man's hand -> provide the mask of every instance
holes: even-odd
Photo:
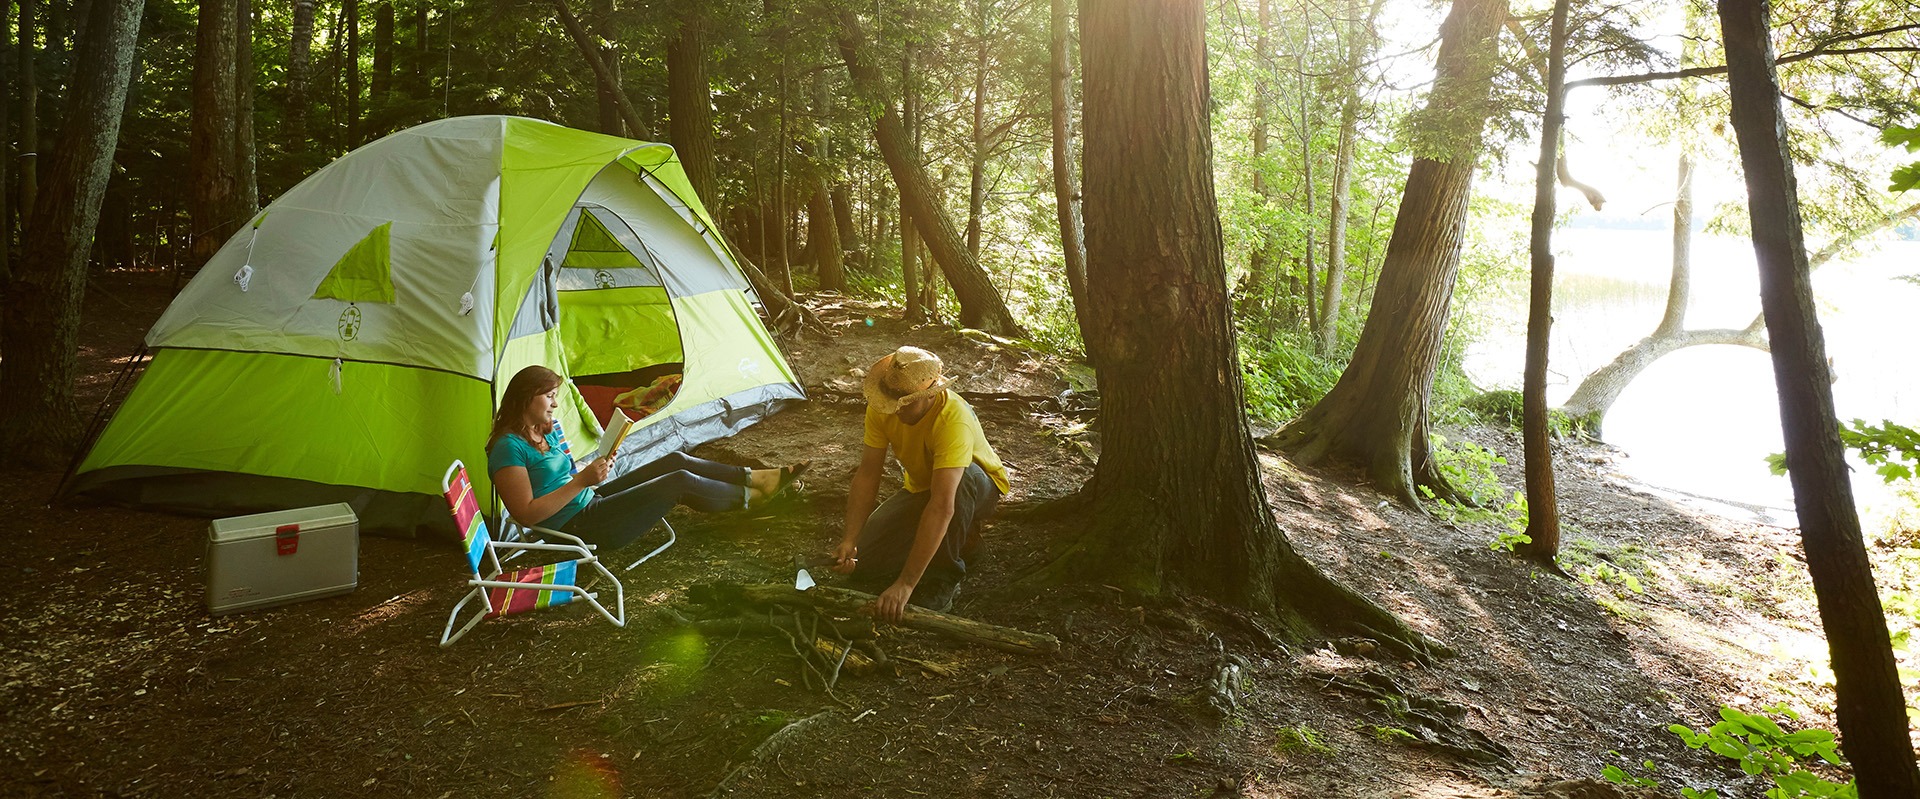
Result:
[[[609,458],[596,458],[580,470],[578,477],[586,482],[587,486],[596,486],[605,481],[609,475],[612,464]]]
[[[849,539],[839,542],[833,554],[834,562],[831,568],[834,572],[842,575],[850,574],[855,570],[857,563],[857,543],[853,540]]]
[[[877,597],[872,604],[872,614],[876,619],[890,623],[897,623],[901,620],[904,609],[914,590],[914,586],[899,582],[895,582]]]

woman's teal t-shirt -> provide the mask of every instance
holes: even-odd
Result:
[[[563,447],[557,428],[545,435],[547,450],[544,454],[522,435],[510,433],[501,436],[488,453],[488,468],[490,476],[507,467],[520,466],[527,470],[534,498],[543,496],[565,485],[574,473],[574,465]],[[546,519],[535,522],[538,526],[557,528],[564,524],[589,503],[595,492],[589,487],[580,492],[565,506]]]

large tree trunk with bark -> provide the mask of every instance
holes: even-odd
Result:
[[[1455,0],[1443,28],[1434,88],[1416,127],[1415,154],[1368,317],[1352,360],[1331,392],[1270,440],[1304,463],[1344,463],[1359,467],[1379,491],[1416,505],[1415,485],[1427,486],[1441,497],[1455,495],[1430,458],[1426,427],[1429,395],[1437,368],[1463,241],[1473,172],[1489,105],[1491,82],[1500,69],[1494,38],[1507,14],[1505,0]]]
[[[838,44],[857,93],[881,110],[875,121],[877,141],[903,199],[932,256],[946,276],[961,307],[961,324],[1006,337],[1025,338],[1027,333],[1016,323],[1000,294],[978,262],[967,253],[962,240],[935,201],[933,190],[921,164],[912,155],[899,113],[888,97],[879,71],[863,59],[864,35],[853,11],[842,12]]]
[[[394,9],[390,0],[383,0],[375,5],[375,14],[372,71],[370,82],[370,99],[377,108],[382,107],[389,101],[393,79],[395,22]]]
[[[841,260],[841,247],[838,236],[838,227],[833,215],[830,193],[825,178],[816,178],[814,191],[809,203],[808,245],[814,256],[820,289],[841,292],[847,291],[844,269]]]
[[[1553,468],[1546,392],[1554,267],[1551,237],[1555,214],[1554,164],[1557,160],[1563,119],[1566,34],[1569,0],[1556,0],[1551,17],[1545,106],[1542,115],[1540,154],[1536,168],[1536,196],[1531,218],[1531,284],[1523,384],[1523,440],[1525,484],[1529,518],[1525,533],[1530,539],[1516,547],[1516,552],[1559,572],[1554,560],[1560,545],[1560,528]]]
[[[1085,311],[1087,298],[1084,229],[1077,182],[1073,166],[1072,92],[1068,0],[1051,0],[1049,93],[1052,134],[1052,170],[1056,208],[1062,247],[1064,269],[1077,321],[1089,359],[1093,361],[1093,343],[1083,333],[1089,327]]]
[[[597,125],[598,131],[617,136],[628,136],[619,104],[624,92],[622,72],[622,61],[617,42],[621,41],[611,19],[615,9],[612,0],[591,0],[589,20],[597,41],[593,46],[611,78],[611,85],[596,75],[595,86],[598,114]],[[669,93],[672,79],[669,75]]]
[[[927,321],[927,314],[921,302],[920,271],[918,257],[920,248],[918,232],[913,221],[907,199],[902,194],[898,202],[901,251],[902,285],[904,297],[903,319],[910,324],[920,324]],[[913,79],[915,49],[912,42],[903,44],[901,74],[902,116],[911,157],[918,161],[919,153],[919,115]]]
[[[1103,453],[1088,488],[1092,504],[1081,557],[1101,579],[1145,593],[1192,592],[1276,616],[1295,632],[1354,632],[1379,636],[1404,652],[1426,653],[1425,642],[1386,611],[1330,579],[1292,549],[1267,503],[1244,409],[1211,164],[1204,5],[1198,0],[1105,0],[1082,6],[1090,337],[1101,340]]]
[[[238,137],[237,20],[238,0],[207,0],[199,5],[192,90],[193,110],[189,140],[189,170],[192,193],[189,205],[192,229],[190,266],[197,271],[248,218],[252,210],[241,208],[242,197]]]
[[[1726,52],[1733,123],[1748,191],[1750,220],[1780,404],[1787,463],[1804,548],[1829,649],[1836,686],[1836,714],[1844,751],[1853,767],[1861,799],[1885,799],[1920,796],[1920,768],[1916,768],[1899,677],[1854,502],[1834,407],[1822,332],[1817,321],[1792,164],[1786,145],[1765,0],[1719,0],[1718,6]]]
[[[667,56],[669,138],[693,188],[710,212],[719,215],[710,87],[706,72],[703,38],[703,22],[695,8],[683,9],[678,34],[668,45]]]
[[[77,337],[89,253],[118,140],[143,6],[142,0],[92,0],[64,115],[66,135],[50,163],[45,190],[37,199],[36,223],[25,243],[25,258],[14,271],[6,291],[6,312],[0,315],[0,348],[6,355],[0,366],[0,445],[15,454],[19,466],[58,467],[79,442],[81,422],[75,398]]]

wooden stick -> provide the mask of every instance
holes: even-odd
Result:
[[[835,586],[816,586],[804,592],[782,584],[741,585],[735,584],[707,584],[693,587],[688,593],[694,601],[706,604],[802,605],[849,614],[859,612],[875,600],[874,595]],[[1059,651],[1059,640],[1052,635],[993,625],[945,613],[923,609],[909,605],[904,610],[900,626],[941,634],[955,639],[1018,654],[1045,654]]]

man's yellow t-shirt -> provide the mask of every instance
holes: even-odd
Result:
[[[987,440],[973,409],[959,396],[950,390],[940,396],[935,405],[915,425],[908,425],[896,414],[884,414],[868,408],[865,418],[864,444],[876,448],[891,447],[904,472],[905,489],[913,494],[930,490],[933,470],[943,468],[962,468],[978,462],[1003,496],[1011,490],[1007,471]]]

